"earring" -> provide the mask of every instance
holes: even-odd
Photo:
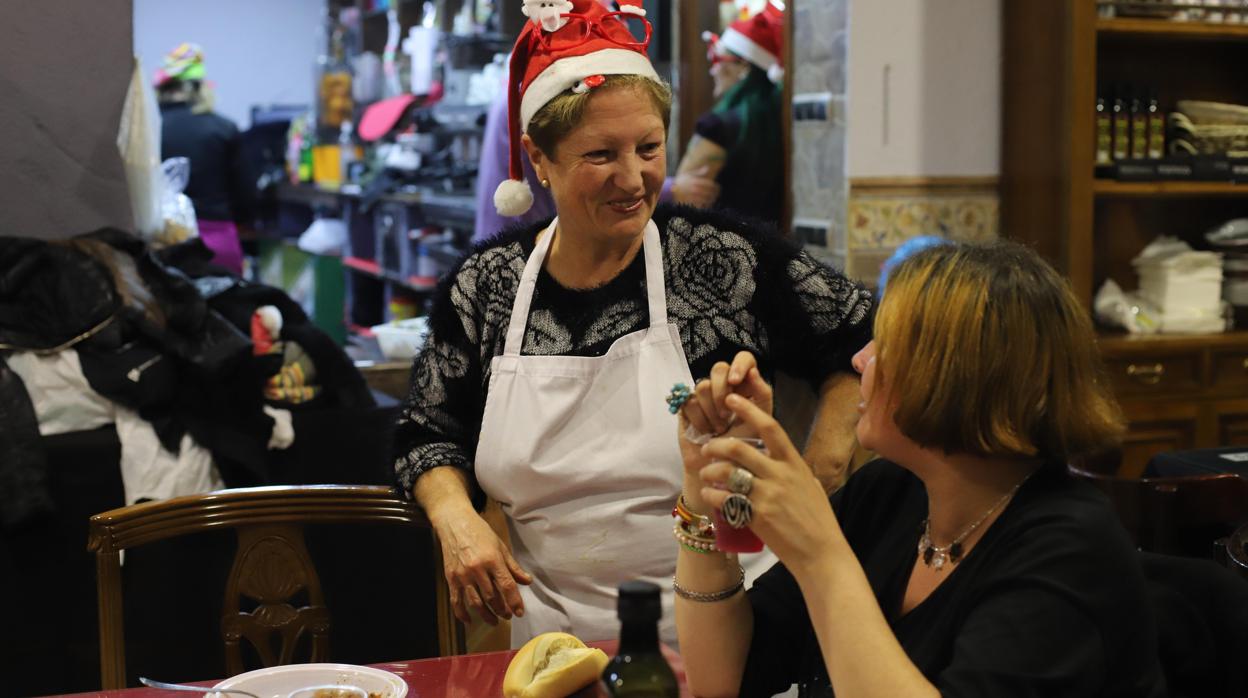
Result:
[[[550,183],[549,179],[544,178],[540,180],[540,183],[543,188],[550,188]]]

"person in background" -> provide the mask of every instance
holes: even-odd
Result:
[[[734,21],[721,37],[707,31],[702,37],[707,41],[714,97],[718,100],[712,110],[698,119],[691,139],[677,171],[677,176],[696,172],[713,178],[722,186],[715,204],[765,221],[778,222],[782,216],[784,200],[782,100],[783,62],[783,8],[773,0],[751,18]]]
[[[856,472],[841,491],[827,499],[792,444],[769,414],[771,390],[755,376],[721,403],[766,443],[767,453],[723,437],[700,447],[684,442],[686,507],[703,516],[718,508],[752,529],[781,560],[742,595],[738,563],[728,554],[680,550],[675,580],[677,622],[690,690],[700,696],[769,696],[798,682],[807,696],[1058,696],[1145,697],[1165,695],[1156,627],[1138,554],[1103,494],[1067,472],[1069,459],[1115,445],[1124,431],[1123,418],[1099,362],[1090,318],[1064,279],[1034,252],[1012,242],[947,243],[917,251],[893,268],[875,320],[875,339],[853,358],[862,379],[858,439],[882,457]],[[704,419],[704,404],[691,401],[682,408],[689,422]]]
[[[235,220],[237,193],[236,162],[239,139],[238,129],[232,121],[212,111],[210,100],[204,86],[205,74],[203,50],[195,44],[183,43],[165,56],[162,67],[156,72],[155,81],[162,122],[161,144],[162,158],[187,157],[191,162],[190,180],[185,192],[194,205],[201,239],[214,253],[214,263],[242,275],[242,252]]]
[[[657,204],[665,173],[671,93],[648,60],[640,0],[609,14],[596,0],[575,0],[576,11],[552,32],[531,21],[521,30],[510,67],[508,177],[495,192],[494,203],[503,215],[524,215],[535,198],[532,190],[549,191],[558,214],[554,221],[507,231],[480,244],[442,284],[430,315],[430,335],[412,367],[411,389],[395,430],[395,484],[424,508],[441,544],[451,603],[464,623],[471,608],[491,623],[510,617],[513,647],[544,631],[569,631],[587,641],[617,637],[617,584],[637,577],[665,585],[675,570],[675,551],[652,545],[653,537],[672,531],[671,513],[681,485],[681,455],[672,438],[678,419],[663,395],[720,395],[744,377],[711,367],[740,355],[756,359],[762,376],[782,368],[820,391],[819,431],[830,436],[811,461],[843,472],[854,449],[856,379],[849,358],[869,341],[872,298],[866,291],[769,230],[723,213]],[[509,526],[511,551],[476,511],[487,495],[499,503]],[[669,588],[662,637],[676,641]],[[720,434],[728,418],[717,414],[702,430]],[[534,168],[526,185],[520,147]]]
[[[504,88],[491,105],[483,135],[476,191],[477,214],[474,226],[473,242],[481,242],[510,227],[523,227],[553,218],[555,214],[554,199],[546,189],[535,190],[531,208],[524,214],[512,217],[500,215],[493,205],[493,196],[497,187],[508,178],[510,143],[508,131],[508,105],[507,92]],[[692,171],[666,178],[660,196],[660,201],[680,203],[702,208],[710,207],[720,195],[720,186],[707,174],[709,168],[700,172]],[[521,159],[526,181],[537,181],[527,154],[522,151]],[[603,1],[603,6],[609,8],[616,3]]]

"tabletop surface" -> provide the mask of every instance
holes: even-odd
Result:
[[[502,680],[514,650],[448,657],[375,664],[370,666],[392,672],[405,680],[410,688],[406,698],[490,698],[502,696]],[[194,698],[190,693],[148,688],[129,689],[71,694],[74,698]],[[683,663],[676,653],[665,647],[664,653],[676,673],[684,697],[692,696],[685,687]],[[606,694],[595,687],[590,687],[569,698],[596,698]],[[610,641],[588,643],[603,650],[609,655],[613,655],[618,643]],[[215,685],[215,680],[196,683],[206,686]]]

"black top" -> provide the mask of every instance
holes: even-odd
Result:
[[[678,324],[683,349],[694,379],[706,376],[717,361],[730,361],[742,349],[754,353],[765,376],[778,369],[818,386],[832,373],[852,370],[851,357],[871,339],[873,302],[869,293],[769,230],[724,214],[662,205],[653,216],[660,233],[669,321]],[[547,224],[504,232],[480,244],[442,283],[430,318],[431,334],[413,366],[411,389],[396,431],[396,474],[399,487],[408,497],[417,476],[441,464],[459,467],[471,477],[493,357],[501,354],[518,282],[538,234]],[[645,292],[644,253],[639,252],[631,265],[611,281],[596,289],[578,290],[563,287],[543,269],[538,277],[522,348],[524,355],[601,356],[617,338],[643,329],[650,324]],[[654,386],[656,411],[666,409],[662,399],[671,386]]]
[[[917,551],[919,528],[928,511],[923,482],[900,466],[881,460],[863,467],[832,499],[841,527],[866,573],[889,624],[908,656],[944,696],[1060,696],[1149,697],[1166,695],[1158,657],[1155,623],[1145,595],[1145,584],[1136,553],[1104,497],[1087,484],[1073,480],[1059,467],[1046,466],[1030,478],[977,544],[930,596],[904,616],[899,611]],[[770,696],[795,683],[803,684],[803,696],[832,696],[817,640],[798,585],[781,563],[757,580],[748,595],[754,612],[754,633],[740,696]]]
[[[715,204],[716,208],[725,208],[766,221],[777,221],[781,218],[784,198],[782,169],[783,163],[781,153],[764,153],[761,160],[751,158],[746,150],[737,146],[745,127],[741,113],[735,110],[722,112],[707,112],[695,122],[695,133],[726,149],[724,165],[715,178],[722,188]]]
[[[233,220],[235,212],[230,199],[238,189],[233,181],[239,130],[231,120],[211,112],[193,113],[191,106],[185,103],[161,105],[162,131],[161,158],[186,157],[191,161],[191,175],[185,194],[191,199],[199,219],[226,221]]]

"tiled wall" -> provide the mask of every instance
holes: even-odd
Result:
[[[855,127],[848,122],[848,44],[851,0],[796,0],[788,5],[793,11],[793,65],[789,68],[794,90],[792,151],[794,218],[794,232],[811,253],[871,286],[876,282],[880,266],[902,242],[917,235],[934,234],[963,239],[982,239],[998,235],[998,198],[995,177],[950,177],[897,173],[905,176],[849,180],[847,173],[848,130]]]
[[[921,183],[852,183],[849,196],[846,273],[869,284],[875,281],[881,264],[904,241],[920,235],[939,235],[956,239],[978,240],[996,237],[999,229],[999,202],[995,182],[991,177],[977,183],[952,185],[938,178],[931,178]]]
[[[790,5],[793,11],[793,64],[789,70],[794,88],[794,114],[792,148],[794,227],[811,252],[839,268],[845,265],[848,250],[845,232],[847,204],[846,157],[846,80],[848,0],[801,0]]]

